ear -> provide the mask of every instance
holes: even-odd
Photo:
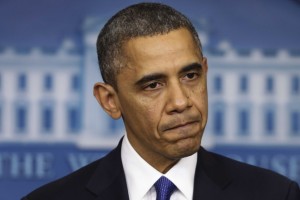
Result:
[[[205,58],[204,56],[202,61],[203,65],[203,69],[206,74],[207,74],[208,70],[208,65],[206,56]]]
[[[93,91],[94,95],[98,102],[107,114],[108,114],[114,119],[119,119],[121,116],[121,111],[119,107],[119,104],[118,97],[115,90],[114,89],[111,85],[99,82],[94,85],[94,89]]]

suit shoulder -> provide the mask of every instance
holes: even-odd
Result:
[[[209,153],[215,159],[217,163],[221,164],[230,175],[232,178],[232,186],[240,191],[247,191],[246,193],[252,191],[250,195],[255,195],[255,193],[262,196],[264,195],[267,197],[264,199],[268,199],[267,196],[274,196],[274,199],[299,199],[300,195],[299,187],[297,183],[278,173],[270,170],[248,164],[238,161],[232,159],[215,153]],[[292,198],[296,196],[298,198]]]
[[[34,200],[38,199],[49,200],[62,199],[65,197],[70,199],[70,195],[76,196],[84,194],[85,187],[90,179],[93,175],[100,163],[101,163],[107,159],[107,156],[106,156],[93,162],[67,175],[63,177],[46,184],[36,189],[27,195],[24,199],[29,200]],[[88,197],[83,197],[85,198],[80,198],[83,199]]]
[[[65,176],[49,183],[42,186],[38,188],[29,194],[27,197],[28,200],[43,199],[47,200],[54,199],[58,199],[57,195],[58,196],[63,196],[64,193],[67,193],[73,191],[74,194],[75,192],[79,190],[83,190],[86,182],[87,182],[89,177],[91,176],[99,161],[99,160],[81,168],[80,169]]]
[[[267,178],[266,180],[273,179],[285,182],[289,182],[290,180],[284,176],[278,173],[271,170],[256,166],[239,161],[226,157],[222,155],[210,152],[211,155],[215,157],[215,159],[222,163],[230,173],[231,174],[236,174],[236,176],[248,178],[258,179],[262,179]],[[257,176],[253,176],[254,173]]]

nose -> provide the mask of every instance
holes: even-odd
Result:
[[[170,113],[180,113],[187,109],[187,108],[191,106],[191,102],[187,88],[185,88],[181,85],[179,81],[176,83],[169,84],[168,93],[167,92],[168,97],[168,101],[166,107],[167,112]]]

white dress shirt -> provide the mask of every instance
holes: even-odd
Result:
[[[183,158],[175,165],[165,174],[163,174],[155,169],[144,160],[140,156],[134,149],[131,145],[126,135],[125,135],[122,143],[121,154],[122,162],[125,174],[128,191],[130,200],[156,200],[156,192],[154,184],[161,176],[165,176],[175,184],[177,188],[172,195],[170,200],[191,200],[193,196],[194,178],[197,161],[197,153],[194,154],[188,157]]]

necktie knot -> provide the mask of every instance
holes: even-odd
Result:
[[[158,179],[154,185],[156,190],[157,196],[157,200],[169,200],[170,198],[170,197],[176,188],[176,187],[170,180],[163,176],[162,177]]]

